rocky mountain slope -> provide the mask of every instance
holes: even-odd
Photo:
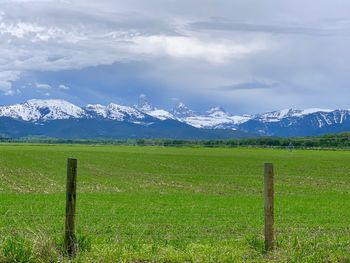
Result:
[[[63,100],[29,100],[21,104],[0,106],[0,114],[2,129],[0,133],[4,135],[4,123],[7,123],[7,128],[16,123],[20,126],[26,126],[26,135],[45,135],[45,132],[33,132],[40,126],[50,127],[55,123],[60,123],[67,128],[74,123],[82,123],[86,125],[85,129],[91,130],[88,123],[99,126],[99,132],[91,132],[96,136],[104,136],[118,134],[122,137],[147,137],[146,127],[153,129],[151,138],[158,138],[156,128],[163,131],[158,136],[173,137],[176,129],[186,129],[192,131],[190,138],[204,139],[203,131],[210,131],[210,138],[215,138],[216,133],[218,138],[225,138],[239,136],[255,136],[259,135],[268,136],[308,136],[347,131],[350,131],[350,110],[310,109],[302,110],[288,109],[253,115],[232,115],[220,107],[215,107],[203,113],[197,113],[181,102],[170,111],[154,107],[145,97],[141,96],[138,104],[134,106],[121,105],[113,103],[107,105],[91,104],[84,107],[80,107]],[[116,124],[122,131],[121,124],[124,128],[129,125],[125,136],[118,132],[104,131],[104,129],[112,129]],[[134,134],[128,129],[131,128],[139,131]],[[170,133],[164,132],[165,127]],[[55,126],[58,131],[61,127]],[[179,139],[187,136],[178,136]],[[8,132],[6,136],[12,136]],[[194,131],[198,133],[197,137]]]

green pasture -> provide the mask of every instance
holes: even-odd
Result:
[[[64,230],[66,163],[68,157],[78,158],[77,217],[77,232],[80,251],[75,261],[80,262],[350,262],[350,151],[293,151],[266,149],[138,147],[114,146],[0,144],[0,262],[49,262],[68,261],[62,250]],[[275,217],[277,241],[277,250],[266,254],[263,249],[263,165],[266,161],[274,163],[276,173],[275,182]]]

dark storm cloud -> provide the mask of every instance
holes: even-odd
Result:
[[[140,92],[155,100],[155,104],[163,105],[174,96],[191,104],[194,108],[204,109],[209,106],[221,104],[235,113],[251,113],[289,107],[301,108],[312,107],[335,108],[349,108],[350,82],[348,77],[350,56],[348,49],[350,45],[350,21],[348,13],[350,2],[339,0],[301,1],[216,0],[193,0],[189,1],[155,0],[142,1],[90,0],[0,0],[0,96],[1,104],[25,100],[38,95],[38,88],[27,83],[43,83],[51,86],[50,96],[86,103],[97,99],[104,103],[110,100],[132,103]],[[70,89],[59,89],[60,85]]]

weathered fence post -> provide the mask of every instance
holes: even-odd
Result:
[[[275,245],[274,228],[274,171],[273,164],[269,163],[265,163],[264,168],[265,172],[264,177],[264,206],[265,228],[265,249],[266,251],[273,250]]]
[[[77,159],[69,158],[67,161],[67,174],[66,197],[66,207],[65,230],[65,248],[68,255],[71,258],[75,256],[77,252],[77,248],[75,232],[75,221],[76,199],[76,188],[77,166]]]

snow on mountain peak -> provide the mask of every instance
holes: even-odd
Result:
[[[139,104],[133,107],[112,103],[106,106],[99,104],[89,104],[85,107],[81,108],[69,102],[63,100],[51,99],[46,100],[34,99],[26,101],[25,103],[6,106],[0,106],[0,117],[6,117],[28,121],[35,122],[57,120],[75,118],[101,118],[118,121],[123,121],[140,124],[144,124],[155,123],[155,119],[164,120],[171,119],[179,121],[198,128],[219,129],[239,129],[243,123],[253,120],[265,124],[282,122],[285,127],[288,127],[302,118],[306,121],[309,121],[320,128],[326,126],[343,123],[350,118],[350,110],[336,110],[312,108],[302,110],[294,109],[287,109],[254,115],[233,115],[227,112],[222,107],[215,107],[202,114],[199,114],[188,108],[185,104],[181,102],[170,112],[152,106],[147,100],[146,96],[141,95],[139,99]]]
[[[23,104],[26,105],[26,104],[31,106],[37,110],[42,114],[42,120],[62,119],[77,118],[81,117],[85,115],[85,111],[79,107],[69,102],[62,100],[57,100],[52,99],[48,100],[40,100],[36,99],[34,100],[30,100]]]
[[[90,114],[92,113],[102,117],[105,118],[107,117],[106,112],[106,106],[104,106],[100,104],[89,104],[85,107],[85,111],[86,109]]]
[[[203,128],[226,129],[230,129],[234,130],[237,129],[238,125],[247,121],[251,119],[251,116],[246,115],[242,116],[232,115],[228,113],[221,107],[214,107],[206,112],[205,114],[199,115],[195,115],[185,118],[184,121],[189,124],[195,127],[199,128]]]
[[[180,102],[179,102],[176,107],[173,108],[171,112],[172,112],[172,114],[178,118],[184,118],[192,116],[196,115],[195,114],[195,112],[186,106],[184,103]]]
[[[209,114],[222,113],[224,113],[226,114],[226,112],[222,107],[218,106],[217,106],[213,108],[212,108],[205,113]]]
[[[111,103],[106,108],[106,116],[111,119],[116,120],[122,121],[126,119],[126,118],[133,119],[142,119],[146,116],[143,113],[133,107],[127,106]]]
[[[104,106],[100,104],[88,104],[85,108],[86,111],[90,114],[99,116],[103,118],[120,121],[129,120],[131,121],[136,120],[140,120],[145,118],[145,116],[142,112],[137,109],[133,107],[112,103],[108,104],[110,105]]]
[[[306,115],[315,113],[320,112],[324,112],[328,113],[334,111],[330,109],[311,108],[308,109],[303,110],[302,109],[300,114],[302,115]]]
[[[52,100],[54,99],[46,100],[33,99],[29,100],[22,104],[17,104],[8,106],[4,106],[0,107],[0,116],[11,117],[17,119],[21,119],[25,121],[36,121],[41,120],[45,121],[49,120],[62,119],[77,118],[81,117],[85,115],[85,111],[79,107],[73,104],[63,100]]]
[[[278,122],[283,119],[289,117],[300,117],[320,112],[321,113],[328,113],[333,111],[334,110],[324,109],[314,108],[310,108],[308,109],[301,110],[289,109],[285,109],[256,115],[256,119],[258,119],[265,122]]]
[[[187,108],[187,106],[182,102],[180,102],[177,104],[177,108]]]
[[[86,108],[91,109],[103,109],[106,107],[104,105],[98,104],[90,104],[86,105]]]
[[[142,111],[150,111],[154,110],[154,108],[150,102],[148,100],[147,96],[143,94],[142,94],[139,96],[138,103],[136,106],[136,108]]]
[[[139,97],[138,103],[135,107],[140,111],[148,115],[161,120],[171,119],[175,119],[175,117],[169,112],[165,110],[154,107],[153,106],[148,100],[146,96],[143,94],[142,93]]]
[[[283,110],[268,112],[269,113],[258,114],[256,118],[261,120],[265,122],[277,122],[286,117],[293,112],[293,109],[283,109]]]

